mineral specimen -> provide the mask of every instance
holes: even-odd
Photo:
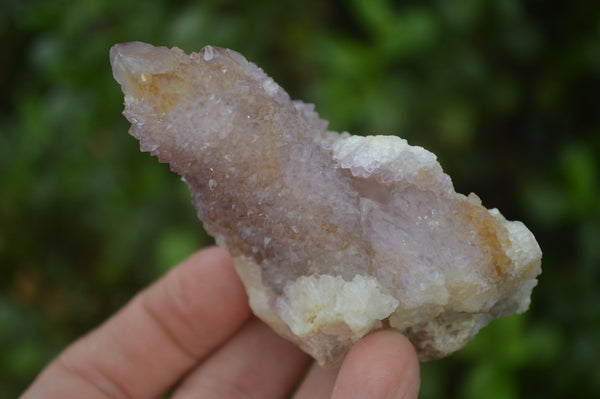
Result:
[[[509,222],[495,209],[487,210],[475,194],[465,196],[454,192],[450,177],[443,173],[435,155],[396,136],[354,136],[327,131],[327,122],[319,118],[312,105],[293,100],[270,77],[235,51],[208,46],[190,56],[177,48],[154,47],[142,42],[117,44],[110,50],[113,73],[125,94],[125,117],[132,123],[130,133],[141,141],[141,150],[149,152],[170,165],[190,187],[193,203],[207,231],[231,253],[255,314],[283,336],[293,341],[324,366],[337,366],[354,343],[372,330],[391,327],[405,334],[415,346],[422,361],[443,357],[463,347],[480,329],[495,318],[527,310],[541,263],[541,251],[533,235],[521,222]]]

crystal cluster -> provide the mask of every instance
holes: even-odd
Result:
[[[209,46],[189,55],[177,48],[170,49],[137,42],[117,44],[110,50],[113,73],[125,93],[125,117],[132,123],[130,133],[140,140],[142,152],[146,150],[171,166],[190,187],[193,203],[207,231],[233,255],[237,270],[247,290],[253,312],[283,336],[291,340],[325,366],[338,366],[351,346],[368,332],[382,328],[394,328],[409,337],[422,360],[440,358],[462,348],[480,329],[495,318],[527,310],[540,268],[542,253],[533,235],[521,222],[508,221],[495,209],[487,210],[475,194],[465,196],[454,191],[450,177],[443,173],[435,155],[396,136],[354,136],[327,131],[327,122],[319,118],[312,105],[291,100],[287,93],[260,69],[235,51]]]

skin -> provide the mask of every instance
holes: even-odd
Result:
[[[21,398],[69,399],[74,398],[105,399],[156,398],[173,388],[172,398],[219,398],[242,399],[292,397],[297,399],[346,398],[417,398],[420,382],[418,361],[414,348],[403,335],[390,331],[379,331],[365,337],[352,348],[339,370],[321,368],[293,344],[280,337],[251,313],[243,286],[234,270],[231,257],[223,249],[209,248],[196,253],[132,299],[126,306],[101,325],[69,346],[45,368]]]

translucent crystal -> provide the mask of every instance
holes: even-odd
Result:
[[[327,122],[319,118],[312,105],[291,100],[287,93],[259,68],[234,51],[210,46],[188,56],[178,48],[154,47],[143,42],[117,44],[110,50],[113,73],[125,93],[125,115],[132,124],[130,133],[140,140],[142,150],[151,152],[177,172],[189,186],[193,202],[206,230],[233,255],[237,271],[246,287],[253,311],[278,333],[295,342],[324,366],[338,366],[351,346],[364,335],[378,328],[396,328],[413,342],[422,360],[443,357],[463,347],[480,329],[495,318],[527,310],[541,263],[541,251],[532,233],[521,223],[508,221],[495,209],[487,210],[475,194],[465,196],[454,191],[450,177],[444,174],[434,154],[395,136],[354,136],[327,131]]]

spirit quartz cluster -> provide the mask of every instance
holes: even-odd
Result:
[[[139,41],[114,45],[110,53],[114,76],[125,94],[125,117],[132,123],[130,133],[140,140],[141,149],[170,164],[189,186],[194,204],[206,230],[233,255],[237,272],[244,283],[253,312],[281,335],[293,341],[324,366],[338,366],[351,346],[370,331],[391,327],[406,335],[415,346],[421,360],[440,358],[464,347],[480,329],[496,318],[527,310],[541,265],[541,251],[533,235],[521,222],[508,221],[495,209],[486,209],[475,194],[465,196],[454,191],[450,177],[443,172],[434,154],[395,136],[354,136],[327,131],[328,122],[319,118],[312,105],[291,100],[287,93],[259,68],[235,51],[209,46],[189,55],[177,48],[156,47]]]

